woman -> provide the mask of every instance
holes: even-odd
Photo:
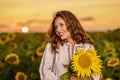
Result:
[[[46,35],[46,39],[48,42],[45,49],[42,59],[39,71],[40,73],[41,80],[61,80],[60,77],[63,73],[67,72],[67,70],[64,66],[64,64],[68,64],[71,58],[73,53],[75,53],[76,50],[81,47],[82,48],[86,49],[84,50],[90,49],[88,48],[94,49],[93,45],[94,45],[93,41],[91,39],[82,27],[79,21],[76,17],[75,15],[68,11],[59,11],[54,15],[50,30],[48,31]],[[99,80],[99,75],[93,76],[91,74],[91,77],[86,77],[81,80]],[[70,79],[79,80],[78,78],[72,75],[71,74]]]

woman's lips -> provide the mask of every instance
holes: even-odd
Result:
[[[63,31],[62,33],[61,31],[59,34],[60,37],[64,35]]]

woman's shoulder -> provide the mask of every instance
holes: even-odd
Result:
[[[49,42],[45,44],[47,45],[45,46],[51,46],[51,43]]]
[[[47,43],[46,44],[46,48],[50,48],[51,47],[51,43],[49,42]]]
[[[89,43],[84,43],[85,46],[93,47],[93,45]]]

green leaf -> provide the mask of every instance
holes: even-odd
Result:
[[[69,67],[69,64],[64,64],[64,67],[67,68]]]
[[[61,78],[63,80],[70,80],[69,77],[70,76],[70,72],[67,72],[63,74],[62,73]]]

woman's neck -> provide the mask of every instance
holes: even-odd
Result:
[[[70,39],[66,41],[72,45],[76,44],[75,43],[73,39]]]
[[[72,53],[74,49],[75,41],[73,39],[69,39],[69,40],[66,41],[69,42],[71,44],[72,48]]]

